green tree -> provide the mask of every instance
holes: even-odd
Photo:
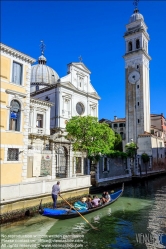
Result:
[[[131,143],[127,143],[125,146],[127,156],[131,158],[134,158],[137,148],[138,148],[136,143],[132,142]]]
[[[122,139],[121,135],[115,132],[115,139],[114,146],[114,150],[117,150],[122,152],[123,151],[122,140]]]
[[[147,166],[150,159],[148,155],[149,154],[143,153],[141,156],[143,163],[144,161],[146,174],[147,176]]]
[[[150,159],[149,160],[149,156],[145,153],[144,152],[141,156],[142,159],[144,163],[148,163]]]
[[[101,154],[105,155],[109,154],[114,147],[115,137],[114,132],[110,129],[108,124],[104,123],[99,123],[96,117],[88,116],[76,116],[69,120],[66,126],[66,130],[68,133],[67,138],[73,142],[73,150],[76,151],[86,151],[88,156],[91,157],[96,157],[100,155]]]

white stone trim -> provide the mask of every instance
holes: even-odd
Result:
[[[25,61],[28,63],[32,64],[33,63],[36,61],[35,59],[21,52],[19,52],[19,51],[12,48],[2,43],[0,43],[0,50],[5,54],[7,54],[17,59]]]
[[[10,94],[22,97],[23,98],[24,98],[28,95],[23,93],[22,93],[8,89],[7,88],[5,92],[8,94]]]

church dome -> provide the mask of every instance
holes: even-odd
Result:
[[[141,18],[144,22],[144,18],[142,14],[140,14],[138,9],[135,9],[133,14],[132,14],[130,18],[129,23],[136,22],[134,21],[141,20]]]
[[[35,65],[31,67],[31,84],[33,85],[37,85],[37,84],[41,85],[54,84],[58,82],[59,77],[55,70],[48,66],[46,64],[47,61],[43,54],[38,58],[38,64]]]

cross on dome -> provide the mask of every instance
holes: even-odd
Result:
[[[47,59],[45,58],[44,53],[45,47],[46,47],[43,40],[41,40],[40,49],[41,47],[41,55],[38,59],[38,63],[41,64],[46,64]]]
[[[134,0],[133,4],[135,7],[135,9],[137,9],[139,0]]]
[[[46,46],[45,45],[43,40],[41,40],[40,49],[41,47],[41,54],[44,55],[44,51]]]

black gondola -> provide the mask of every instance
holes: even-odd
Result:
[[[77,212],[77,211],[67,208],[56,208],[58,209],[44,208],[42,207],[42,203],[40,203],[39,209],[39,213],[43,216],[45,216],[56,219],[66,219],[78,217],[80,215]],[[93,212],[103,208],[107,206],[112,204],[113,203],[123,194],[124,188],[124,183],[122,186],[122,189],[118,191],[111,194],[110,193],[111,198],[110,202],[107,203],[93,208],[88,210],[77,210],[83,215],[85,215]]]

